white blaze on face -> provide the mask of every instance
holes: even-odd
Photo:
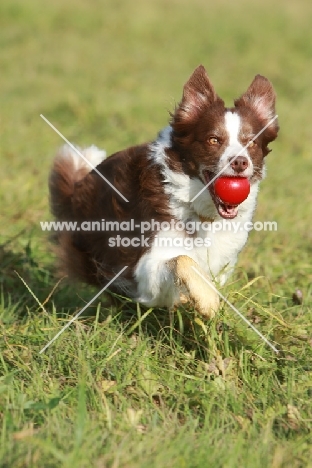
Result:
[[[225,127],[227,131],[229,139],[229,143],[227,147],[222,155],[220,159],[220,169],[222,169],[228,164],[230,159],[235,157],[239,155],[247,158],[249,163],[248,167],[245,171],[244,175],[248,177],[252,175],[253,171],[253,166],[247,150],[239,141],[239,134],[241,126],[241,119],[239,115],[235,112],[227,111],[225,114]],[[225,170],[224,174],[233,175],[233,171],[230,166]]]
[[[236,147],[240,149],[240,150],[244,147],[239,143],[238,138],[240,127],[240,117],[235,113],[228,111],[225,115],[225,124],[229,137],[229,147]]]

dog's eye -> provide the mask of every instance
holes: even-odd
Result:
[[[214,136],[210,136],[208,139],[208,143],[211,145],[218,145],[220,142],[218,138]]]

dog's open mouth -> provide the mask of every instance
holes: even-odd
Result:
[[[210,194],[220,216],[226,219],[232,219],[236,217],[238,213],[238,206],[240,205],[234,205],[228,204],[221,200],[216,194],[214,188],[214,182],[210,182],[214,179],[215,175],[214,173],[206,170],[204,173],[206,184],[209,184],[208,189],[210,193]]]

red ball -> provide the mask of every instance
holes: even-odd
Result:
[[[238,177],[219,177],[215,182],[214,187],[215,193],[219,198],[223,202],[232,205],[237,205],[243,202],[248,196],[250,192],[250,184],[248,178]]]

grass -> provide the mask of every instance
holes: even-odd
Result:
[[[1,106],[0,271],[0,348],[0,465],[4,468],[94,467],[99,468],[219,467],[286,468],[312,467],[311,429],[312,353],[311,183],[312,159],[310,154],[312,34],[310,24],[312,5],[306,0],[268,2],[187,0],[138,0],[43,2],[36,0],[2,0],[0,7],[0,41],[1,47],[0,102]],[[276,87],[281,132],[267,161],[268,175],[261,188],[255,220],[275,220],[278,224],[278,232],[252,232],[231,280],[221,292],[282,351],[276,356],[224,303],[216,320],[205,324],[192,311],[181,308],[173,315],[164,310],[146,310],[124,298],[114,298],[111,306],[104,296],[89,308],[89,314],[72,324],[44,354],[38,352],[96,292],[92,289],[58,283],[53,273],[54,260],[46,234],[39,229],[39,221],[49,219],[47,177],[54,151],[63,142],[38,116],[43,113],[68,139],[80,145],[94,143],[110,152],[153,138],[168,119],[168,112],[180,98],[183,83],[199,63],[204,63],[217,90],[228,104],[245,90],[257,72],[269,77]],[[293,296],[298,288],[304,296],[302,305]]]

